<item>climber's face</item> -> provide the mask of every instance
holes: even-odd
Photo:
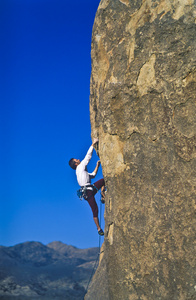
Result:
[[[79,159],[75,159],[73,160],[76,166],[78,166],[79,165],[81,161]]]

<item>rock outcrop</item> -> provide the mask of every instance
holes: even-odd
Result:
[[[98,151],[102,163],[103,173],[108,187],[105,208],[105,237],[103,254],[89,290],[85,298],[87,300],[135,300],[139,299],[144,300],[183,300],[196,299],[194,278],[196,253],[194,252],[195,228],[194,210],[195,206],[195,189],[196,157],[195,149],[196,113],[195,103],[196,93],[196,13],[194,0],[101,0],[95,19],[92,37],[92,65],[90,107],[92,131],[92,137],[98,137],[100,142]]]

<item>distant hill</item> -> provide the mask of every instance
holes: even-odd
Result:
[[[17,300],[30,299],[56,299],[75,300],[84,299],[85,291],[97,258],[98,256],[98,248],[80,249],[65,244],[61,242],[53,242],[47,245],[37,242],[27,242],[11,247],[0,246],[0,299],[4,300],[19,299]]]

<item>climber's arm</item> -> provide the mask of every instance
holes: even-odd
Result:
[[[96,175],[98,171],[100,165],[100,161],[97,161],[96,167],[95,168],[93,172],[89,174],[91,178],[94,178]]]
[[[94,139],[92,144],[89,149],[85,157],[81,162],[81,166],[83,166],[85,168],[88,164],[92,157],[93,150],[96,143],[98,143],[98,139]]]
[[[100,159],[99,162],[98,160],[94,171],[95,175],[95,177],[97,173],[100,165],[101,164]]]

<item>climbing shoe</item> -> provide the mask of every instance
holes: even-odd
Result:
[[[105,195],[102,191],[101,196],[101,203],[104,204],[105,202]]]
[[[104,233],[102,229],[101,228],[98,232],[99,235],[102,236],[104,235]]]
[[[100,200],[103,205],[105,202],[105,198],[101,197],[101,200]]]

